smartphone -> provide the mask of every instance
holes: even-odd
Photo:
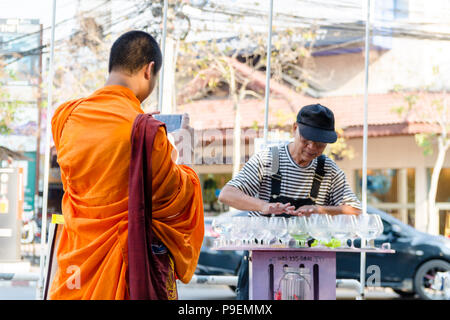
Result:
[[[168,133],[175,131],[181,128],[182,116],[182,114],[157,114],[152,116],[154,117],[154,118],[164,123],[165,123],[166,127]]]

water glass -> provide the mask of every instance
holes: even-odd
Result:
[[[330,241],[332,232],[331,227],[331,217],[327,214],[311,214],[308,219],[308,224],[309,234],[315,239],[319,241],[318,247],[325,247],[320,243],[326,243]]]
[[[303,247],[306,245],[306,241],[309,235],[308,230],[307,223],[307,219],[304,215],[299,217],[295,216],[288,219],[288,233],[295,241],[295,246],[299,246]]]
[[[362,239],[361,246],[363,248],[363,239],[369,241],[373,240],[383,232],[383,226],[381,220],[378,215],[372,214],[361,214],[357,216],[357,227],[356,234]],[[373,248],[375,246],[369,245],[367,248]]]
[[[244,239],[246,235],[246,232],[245,217],[232,217],[232,226],[230,232],[230,245],[233,245],[238,246],[242,245]]]
[[[346,240],[350,238],[354,235],[356,227],[356,219],[354,215],[339,214],[341,215],[336,215],[332,217],[332,223],[333,237],[334,237],[342,242],[346,242]]]
[[[266,244],[267,239],[270,235],[270,233],[268,229],[268,219],[265,217],[251,217],[251,223],[253,224],[254,232],[254,237],[258,245],[261,245]]]
[[[244,217],[243,221],[242,223],[244,227],[243,242],[244,245],[251,246],[254,244],[255,232],[255,226],[252,222],[252,217]]]
[[[286,242],[286,237],[288,234],[286,218],[282,217],[279,217],[273,216],[269,218],[268,223],[268,229],[270,233],[270,234],[267,238],[269,245],[274,239],[276,245],[278,242],[282,243]]]
[[[218,247],[227,245],[227,240],[228,236],[231,226],[231,222],[228,217],[218,217],[213,219],[212,223],[212,227],[213,229],[219,236],[214,242],[215,247]]]

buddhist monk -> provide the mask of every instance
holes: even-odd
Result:
[[[203,210],[200,181],[194,171],[186,165],[176,164],[173,157],[176,153],[168,139],[164,125],[142,110],[140,105],[153,91],[162,62],[161,51],[155,39],[144,31],[130,31],[119,37],[112,46],[109,59],[109,73],[105,86],[87,97],[67,102],[58,107],[52,119],[52,130],[64,191],[62,206],[64,222],[56,254],[58,267],[51,285],[49,299],[177,299],[175,278],[185,283],[189,282],[196,268],[204,233]],[[150,276],[150,285],[165,289],[156,296],[130,292],[130,278],[139,279],[140,275],[130,274],[129,265],[129,250],[134,250],[133,255],[144,259],[146,264],[154,262],[148,256],[164,257],[158,261],[158,273],[151,264],[146,276]],[[131,196],[147,204],[144,212],[139,204],[134,203],[133,209],[146,217],[129,216]],[[129,236],[129,222],[132,217],[136,226],[149,234],[143,236],[134,234]],[[145,185],[144,194],[130,194],[131,189]],[[134,162],[133,170],[134,186],[130,185],[130,164]],[[143,136],[143,132],[154,132],[151,141]],[[143,239],[142,243],[134,243],[139,236]],[[146,154],[148,158],[139,158],[135,155]],[[143,244],[148,252],[139,251]]]

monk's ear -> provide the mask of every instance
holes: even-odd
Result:
[[[145,70],[144,75],[146,79],[146,80],[150,80],[154,75],[154,63],[152,60],[150,63],[145,66]]]

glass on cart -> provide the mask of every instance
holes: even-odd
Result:
[[[330,242],[332,235],[332,224],[330,216],[327,214],[320,214],[316,213],[310,215],[307,220],[308,230],[309,228],[309,233],[312,237],[318,241],[317,247],[326,247],[325,244]]]
[[[340,214],[332,217],[332,223],[333,237],[339,240],[340,246],[350,248],[347,244],[347,240],[351,238],[355,235],[356,227],[356,217],[353,215]]]
[[[383,225],[381,219],[378,215],[374,214],[361,214],[356,217],[357,224],[357,228],[356,233],[361,239],[364,239],[370,244],[365,248],[374,249],[375,247],[372,241],[376,238],[383,232]]]
[[[246,227],[246,217],[242,217],[240,216],[238,217],[232,217],[231,220],[231,224],[232,224],[230,232],[230,245],[238,246],[242,245],[248,231]]]
[[[230,245],[230,233],[232,226],[232,222],[230,217],[218,217],[213,219],[212,223],[212,227],[213,229],[219,236],[214,242],[214,246],[217,247],[226,246]]]
[[[260,246],[266,244],[267,240],[270,236],[270,232],[267,227],[268,223],[268,219],[265,217],[255,216],[253,217],[252,218],[252,222],[254,225],[255,230],[254,228],[255,233],[254,235],[255,241],[255,245],[259,245]]]
[[[247,246],[251,246],[255,244],[255,239],[256,227],[253,221],[252,217],[248,216],[242,218],[245,218],[240,222],[243,224],[245,232],[244,231],[243,238],[243,245]]]
[[[294,244],[295,247],[305,247],[309,236],[307,224],[307,217],[303,216],[294,216],[288,219],[288,233],[291,238],[295,241]]]
[[[268,229],[270,233],[270,236],[266,239],[268,239],[268,244],[279,245],[279,244],[284,245],[287,241],[286,237],[288,233],[286,218],[284,217],[271,216],[268,220]]]

